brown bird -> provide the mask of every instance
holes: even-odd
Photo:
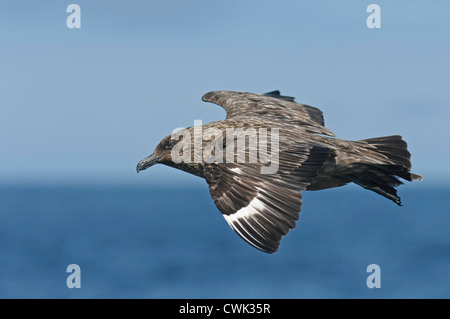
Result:
[[[158,163],[168,165],[206,179],[212,198],[230,226],[247,242],[264,252],[273,253],[278,250],[282,237],[295,227],[302,204],[302,190],[318,190],[341,186],[352,182],[402,205],[395,188],[402,183],[399,178],[409,181],[423,179],[420,175],[411,173],[410,155],[405,141],[398,135],[352,141],[335,138],[333,133],[325,127],[322,112],[317,108],[295,102],[293,97],[283,96],[277,91],[261,94],[226,91],[214,91],[204,95],[201,100],[221,105],[227,112],[226,119],[202,125],[195,125],[163,139],[151,155],[140,161],[137,166],[138,172]]]

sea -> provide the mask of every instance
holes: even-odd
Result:
[[[404,205],[400,206],[376,194],[355,186],[312,192],[304,192],[302,211],[297,225],[282,241],[279,251],[274,254],[266,254],[252,247],[232,231],[212,201],[206,183],[204,187],[164,186],[78,185],[20,185],[0,187],[0,298],[131,298],[184,299],[211,298],[238,299],[369,298],[450,298],[450,187],[426,187],[416,183],[401,186],[398,191]]]

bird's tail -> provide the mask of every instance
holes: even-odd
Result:
[[[401,202],[395,188],[403,183],[397,177],[410,181],[417,180],[422,180],[422,176],[410,172],[411,167],[411,163],[410,159],[411,155],[407,148],[407,143],[398,135],[374,138],[362,140],[372,146],[379,153],[387,157],[389,163],[385,164],[365,164],[363,173],[350,179],[355,183],[365,188],[373,191],[393,201],[401,206]]]

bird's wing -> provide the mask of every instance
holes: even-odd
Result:
[[[330,157],[331,151],[326,148],[303,145],[295,145],[279,153],[278,170],[276,174],[261,174],[260,165],[246,163],[242,164],[236,163],[204,163],[204,175],[209,185],[210,193],[216,205],[228,223],[242,238],[255,247],[267,253],[273,253],[277,251],[282,237],[287,234],[289,230],[295,228],[295,223],[298,219],[302,201],[301,191],[305,189],[316,175],[323,164]]]
[[[293,97],[282,96],[279,91],[274,91],[263,94],[257,94],[244,92],[224,91],[214,91],[205,94],[202,98],[203,101],[216,104],[224,108],[227,113],[227,119],[252,117],[263,118],[272,121],[278,121],[284,123],[289,123],[303,126],[308,130],[314,133],[322,134],[331,136],[335,136],[330,130],[324,127],[324,120],[322,111],[317,108],[295,102]]]

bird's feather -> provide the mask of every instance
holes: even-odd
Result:
[[[210,193],[216,205],[221,212],[232,229],[236,231],[242,238],[255,247],[265,252],[272,253],[276,252],[280,244],[282,237],[295,227],[295,223],[298,219],[301,206],[301,191],[305,190],[330,155],[329,149],[304,145],[295,145],[280,152],[278,161],[279,168],[276,174],[261,174],[260,169],[261,165],[242,163],[204,163],[204,175],[209,185]]]
[[[274,122],[295,124],[304,127],[308,132],[331,136],[335,136],[332,132],[324,126],[324,119],[322,111],[317,108],[307,105],[295,102],[293,97],[282,96],[279,91],[274,91],[263,94],[257,94],[245,92],[223,91],[214,91],[205,94],[202,98],[203,101],[216,104],[224,108],[227,113],[227,119],[236,118],[244,118],[249,117],[263,119]]]

